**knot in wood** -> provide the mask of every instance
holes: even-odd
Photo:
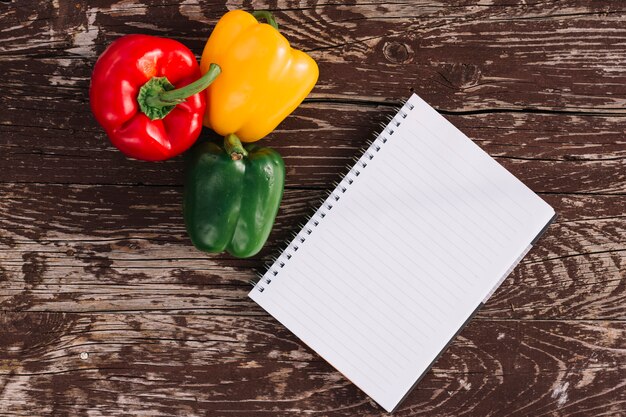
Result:
[[[411,57],[412,52],[409,46],[403,43],[395,41],[387,42],[383,45],[383,53],[385,57],[389,62],[398,64],[407,62]]]
[[[477,85],[482,75],[480,68],[476,65],[472,64],[457,63],[455,64],[443,64],[443,71],[439,72],[448,84],[457,89],[463,89]]]

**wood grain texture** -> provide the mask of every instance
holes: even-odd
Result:
[[[343,416],[376,416],[381,414],[368,398],[272,319],[267,317],[229,317],[213,315],[6,313],[0,316],[0,323],[8,330],[6,339],[8,369],[0,369],[0,386],[4,387],[0,410],[27,416],[34,408],[54,415],[79,414],[94,410],[94,398],[98,399],[95,415],[213,416],[270,414],[280,416],[312,414]],[[394,416],[447,415],[462,416],[485,415],[535,416],[555,414],[550,410],[560,409],[560,415],[619,414],[626,403],[625,393],[626,329],[623,323],[596,321],[532,321],[476,320],[470,324]]]
[[[186,236],[181,215],[182,188],[165,187],[31,185],[0,186],[0,192],[6,196],[0,206],[7,215],[0,224],[2,228],[0,260],[3,265],[0,306],[17,310],[78,312],[112,310],[136,311],[141,310],[200,313],[208,311],[230,314],[263,314],[255,304],[246,299],[247,283],[281,247],[294,230],[294,226],[305,221],[323,194],[320,190],[287,190],[276,224],[268,243],[259,256],[243,260],[204,254],[193,249]],[[547,319],[561,318],[618,319],[626,316],[626,290],[623,286],[626,225],[623,211],[626,196],[546,195],[546,199],[561,216],[480,313],[480,317]],[[554,300],[565,300],[563,304],[554,305]],[[91,205],[99,210],[84,210]]]
[[[242,7],[242,2],[128,0],[113,1],[9,0],[0,3],[0,107],[0,333],[0,416],[381,416],[381,409],[248,298],[248,282],[282,246],[375,131],[411,92],[417,92],[557,210],[558,220],[435,365],[394,416],[626,416],[626,48],[626,8],[621,2],[572,0],[541,2],[531,0],[441,1],[301,1],[243,2],[243,7],[274,9],[285,36],[320,62],[321,79],[309,99],[266,140],[284,156],[288,171],[286,194],[269,242],[259,256],[243,260],[196,252],[186,238],[181,216],[183,158],[159,164],[127,160],[111,146],[89,112],[87,88],[95,59],[112,40],[124,34],[140,32],[179,39],[199,55],[210,28],[226,10]]]

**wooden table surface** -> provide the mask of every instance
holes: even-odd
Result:
[[[97,56],[117,37],[135,32],[174,37],[199,54],[215,21],[227,10],[242,7],[239,2],[123,0],[119,1],[1,0],[0,9],[0,416],[379,416],[385,414],[372,401],[249,299],[247,282],[280,250],[285,239],[311,214],[326,190],[384,121],[413,91],[420,95],[555,208],[560,218],[439,360],[395,415],[401,416],[626,416],[626,5],[621,1],[599,0],[362,1],[338,2],[290,1],[244,3],[244,8],[271,8],[293,45],[309,52],[320,64],[321,77],[309,99],[266,140],[284,156],[288,172],[285,196],[269,241],[259,256],[243,260],[200,253],[190,245],[181,219],[182,158],[151,164],[127,159],[111,145],[89,111],[88,90],[90,73]]]

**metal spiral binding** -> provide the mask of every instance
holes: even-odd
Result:
[[[335,188],[329,192],[325,199],[320,199],[320,206],[298,233],[289,241],[279,257],[275,258],[264,274],[258,274],[258,280],[253,284],[259,292],[263,292],[300,247],[307,239],[324,218],[347,191],[361,173],[389,139],[414,107],[411,103],[406,102],[394,115],[390,117],[387,124],[381,123],[381,130],[372,141],[368,141],[368,147],[362,151],[361,156],[354,158],[355,162],[353,166],[347,166],[347,171],[340,182],[334,184]]]

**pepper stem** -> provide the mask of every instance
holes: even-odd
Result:
[[[240,140],[237,135],[232,133],[224,136],[224,146],[226,153],[228,153],[233,160],[239,160],[244,157],[248,156],[248,152],[244,148]]]
[[[137,98],[141,111],[152,120],[161,119],[171,112],[177,105],[184,102],[187,98],[204,90],[212,83],[221,72],[221,68],[216,64],[211,64],[208,71],[201,77],[197,80],[183,87],[176,89],[166,77],[153,77],[140,88]]]
[[[251,13],[257,20],[261,19],[265,19],[269,25],[271,25],[274,29],[278,30],[278,25],[273,15],[270,11],[260,10],[258,11],[254,11]]]

